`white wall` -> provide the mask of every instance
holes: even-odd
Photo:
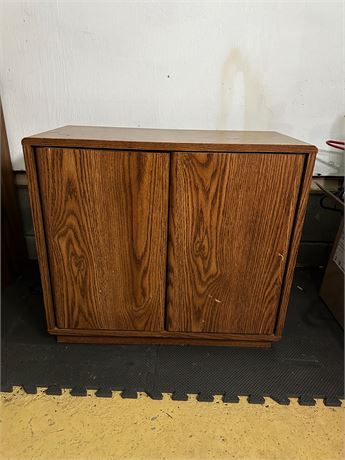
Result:
[[[14,169],[24,169],[20,142],[22,137],[67,124],[84,124],[141,127],[212,129],[276,130],[315,144],[322,149],[327,149],[324,142],[328,138],[344,138],[344,22],[343,2],[233,1],[145,2],[118,1],[108,2],[2,2],[1,7],[1,93]],[[317,163],[316,172],[341,174],[341,151],[330,158],[326,152]]]

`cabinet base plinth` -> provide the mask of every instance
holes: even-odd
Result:
[[[263,341],[229,340],[195,339],[189,339],[169,337],[159,338],[161,337],[126,337],[104,336],[87,336],[65,335],[57,335],[57,341],[61,343],[80,343],[103,344],[138,344],[183,345],[192,345],[225,346],[253,348],[271,348],[271,342]]]

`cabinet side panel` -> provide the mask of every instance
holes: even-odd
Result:
[[[40,190],[38,181],[34,148],[29,145],[24,145],[23,149],[26,169],[26,173],[28,178],[28,186],[30,201],[30,205],[32,214],[35,237],[36,246],[39,265],[45,310],[48,330],[52,330],[56,327],[53,300],[51,288],[50,276],[44,225],[42,214]]]
[[[295,214],[298,193],[303,169],[303,155],[265,154],[233,154],[175,153],[171,159],[171,178],[170,219],[168,260],[167,329],[173,331],[255,334],[273,334],[288,253],[290,236]]]
[[[313,172],[316,157],[314,154],[304,155],[304,168],[302,180],[302,184],[300,188],[300,193],[298,199],[297,210],[295,220],[291,237],[289,255],[282,292],[275,333],[278,335],[282,335],[284,325],[288,306],[294,271],[297,259],[298,250],[300,241],[307,207]]]
[[[162,329],[164,324],[164,306],[167,224],[169,155],[164,153],[43,148],[38,148],[37,153],[37,167],[42,199],[42,208],[46,234],[52,286],[58,328],[85,329],[157,331]]]

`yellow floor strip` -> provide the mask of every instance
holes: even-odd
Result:
[[[14,393],[1,393],[1,459],[42,459],[46,460],[59,459],[160,459],[232,459],[255,460],[263,459],[292,460],[344,460],[344,402],[341,408],[331,408],[318,401],[315,407],[300,407],[296,400],[292,400],[290,406],[281,406],[267,397],[265,405],[249,405],[244,397],[239,404],[224,404],[217,396],[214,403],[199,403],[192,395],[187,402],[172,401],[169,395],[164,395],[163,401],[155,401],[143,394],[136,400],[123,399],[115,391],[112,398],[97,398],[92,391],[85,397],[72,397],[67,390],[60,396],[46,396],[41,389],[37,395],[28,395],[19,388],[15,388]]]

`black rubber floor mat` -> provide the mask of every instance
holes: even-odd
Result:
[[[162,399],[162,393],[171,393],[174,400],[185,400],[188,394],[198,394],[198,401],[212,401],[214,395],[223,395],[223,402],[238,402],[238,396],[247,396],[250,403],[264,403],[264,398],[270,396],[281,404],[289,404],[289,397],[297,397],[302,405],[315,405],[314,398],[323,398],[326,405],[339,405],[339,400],[344,398],[343,341],[343,332],[319,297],[315,277],[311,272],[297,269],[295,275],[288,315],[283,339],[268,350],[222,347],[107,345],[58,344],[54,338],[46,333],[42,299],[39,288],[39,277],[33,270],[4,292],[2,302],[2,391],[11,391],[13,386],[23,386],[28,393],[35,393],[37,387],[45,387],[47,394],[61,394],[61,388],[71,389],[71,395],[84,396],[87,389],[95,389],[99,397],[110,397],[112,390],[120,390],[123,397],[136,398],[138,392],[146,392],[152,399]]]

